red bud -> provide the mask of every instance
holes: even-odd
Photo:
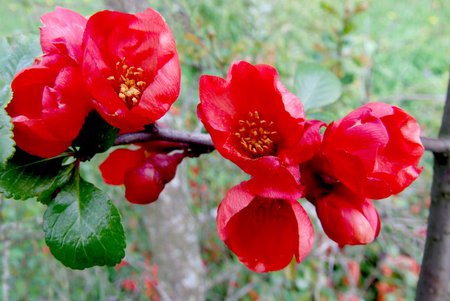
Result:
[[[126,188],[125,195],[126,198],[129,202],[137,204],[148,204],[153,202],[157,200],[160,194],[164,187],[164,183],[160,173],[158,171],[152,164],[148,163],[133,169],[129,171],[125,174],[125,179],[124,183]]]

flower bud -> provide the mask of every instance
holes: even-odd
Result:
[[[164,187],[164,183],[162,177],[153,164],[149,163],[145,163],[145,164],[131,170],[126,173],[124,179],[125,189],[125,196],[128,201],[132,203],[139,204],[148,204],[153,202],[157,200],[160,194]]]

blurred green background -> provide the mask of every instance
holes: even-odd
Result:
[[[357,107],[369,101],[384,101],[401,107],[417,118],[422,127],[424,136],[436,137],[439,128],[450,63],[450,3],[446,0],[377,1],[337,0],[312,1],[298,0],[242,1],[197,0],[161,1],[22,0],[14,1],[0,0],[0,35],[18,47],[32,48],[38,36],[39,16],[57,6],[64,6],[87,16],[105,8],[139,9],[147,6],[157,9],[165,18],[175,35],[183,72],[181,96],[171,111],[179,128],[193,130],[201,128],[194,112],[198,99],[198,77],[204,73],[225,76],[230,62],[242,59],[255,63],[266,63],[277,67],[284,85],[294,91],[294,79],[299,63],[316,62],[337,73],[344,86],[344,93],[338,102],[322,108],[307,111],[307,118],[320,118],[327,121],[340,118]],[[206,277],[207,300],[413,300],[425,237],[432,172],[432,156],[428,152],[423,158],[424,171],[419,179],[400,195],[376,202],[382,221],[382,230],[378,239],[370,245],[340,249],[322,233],[312,206],[303,202],[316,228],[315,247],[307,259],[299,265],[271,274],[250,273],[227,249],[216,235],[214,212],[227,190],[246,177],[235,167],[215,153],[186,162],[179,171],[187,175],[188,179],[185,199],[179,202],[188,202],[200,230],[198,234]],[[128,245],[126,259],[129,264],[123,268],[94,268],[87,271],[73,271],[65,268],[49,254],[41,227],[41,217],[45,208],[41,204],[0,199],[0,265],[2,289],[0,300],[160,300],[152,281],[157,278],[157,266],[153,261],[146,223],[146,210],[142,207],[129,205],[123,198],[123,189],[106,187],[101,181],[97,166],[107,156],[103,154],[83,166],[86,177],[107,190],[123,215]]]

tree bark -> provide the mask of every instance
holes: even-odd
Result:
[[[434,152],[434,171],[432,188],[431,193],[431,201],[426,241],[423,259],[416,294],[416,301],[441,301],[450,300],[450,150],[445,152]],[[450,138],[450,78],[439,137],[440,138]]]
[[[178,167],[178,171],[174,179],[166,185],[157,202],[147,206],[148,217],[144,220],[149,230],[153,260],[159,267],[159,283],[157,288],[162,301],[200,301],[205,299],[206,288],[204,279],[205,271],[200,255],[197,224],[193,216],[188,203],[188,193],[184,188],[187,180],[186,172],[182,170],[183,164]],[[196,141],[191,141],[190,133],[181,133],[181,139],[178,131],[169,129],[153,133],[154,138],[160,134],[165,137],[158,137],[170,141],[180,139],[201,148],[200,153],[210,152],[214,149],[210,140],[200,135],[200,141],[195,137]],[[105,5],[109,9],[131,13],[142,11],[149,7],[147,0],[104,0]],[[125,134],[117,144],[129,143]],[[137,141],[143,135],[147,138],[146,133],[137,133]],[[164,135],[169,135],[173,140],[167,139]]]
[[[113,10],[131,13],[134,13],[142,11],[149,7],[148,1],[146,0],[104,0],[105,6]]]
[[[157,201],[148,207],[148,215],[147,224],[150,234],[150,242],[154,261],[159,267],[160,290],[170,298],[162,296],[162,300],[167,299],[176,301],[180,300],[187,301],[198,301],[205,300],[205,294],[204,267],[200,255],[200,249],[198,239],[198,226],[189,207],[187,192],[183,189],[186,179],[186,173],[182,170],[178,170],[176,177],[167,185]],[[183,165],[178,167],[182,169]]]

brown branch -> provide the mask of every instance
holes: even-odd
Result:
[[[215,148],[213,142],[208,134],[194,133],[166,128],[160,128],[155,125],[150,132],[141,132],[122,134],[117,137],[114,144],[117,145],[154,141],[166,141],[182,143],[186,145],[189,152],[194,156],[212,152]]]
[[[208,134],[196,133],[192,133],[184,131],[167,128],[161,128],[154,126],[150,132],[139,132],[123,134],[117,137],[114,144],[116,145],[120,145],[145,142],[158,140],[184,143],[198,155],[206,153],[212,152],[215,148],[210,136]],[[442,138],[438,139],[437,138],[421,137],[421,140],[426,150],[435,153],[450,153],[450,138],[446,139]]]
[[[416,294],[416,301],[428,301],[449,300],[450,290],[450,251],[450,152],[447,147],[446,152],[434,152],[434,170],[432,187],[431,192],[431,202],[428,220],[427,235],[422,263]],[[439,137],[447,141],[450,136],[450,78]]]
[[[442,138],[439,139],[437,138],[421,137],[421,139],[422,143],[427,151],[430,151],[434,153],[449,153],[450,151],[450,138],[446,139]]]

